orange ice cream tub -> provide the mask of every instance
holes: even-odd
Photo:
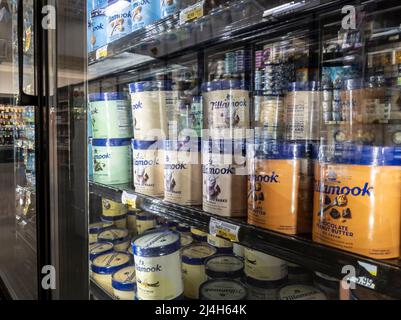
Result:
[[[400,257],[401,201],[401,149],[392,147],[378,147],[350,145],[334,152],[334,156],[328,161],[321,156],[325,152],[320,152],[320,158],[315,165],[314,201],[313,216],[313,241],[376,259],[388,259]]]
[[[262,144],[256,145],[256,154],[247,160],[251,163],[248,184],[248,223],[254,225],[264,228],[292,235],[302,233],[311,232],[312,220],[312,216],[311,212],[313,204],[312,192],[313,188],[313,168],[311,160],[309,156],[309,145],[292,143],[277,143],[267,142]]]

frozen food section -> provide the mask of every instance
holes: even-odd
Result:
[[[237,294],[229,299],[328,299],[378,299],[386,297],[401,297],[400,237],[400,181],[401,152],[400,145],[401,123],[399,118],[401,47],[399,14],[401,7],[394,1],[344,1],[243,1],[172,2],[171,11],[164,10],[171,2],[162,2],[160,15],[151,18],[145,5],[138,11],[138,1],[133,1],[131,32],[111,38],[108,33],[104,45],[98,47],[88,42],[88,112],[97,119],[93,124],[93,158],[94,177],[90,182],[90,222],[95,224],[92,232],[122,226],[134,240],[129,250],[136,266],[136,283],[135,292],[137,299],[172,299],[182,296],[193,299],[214,299],[221,288],[231,287]],[[163,278],[142,279],[141,267],[146,265],[135,242],[147,242],[142,228],[146,224],[148,239],[163,237],[174,247],[174,231],[181,235],[183,287],[144,290],[146,285],[157,280],[164,286]],[[99,36],[97,11],[92,11],[92,41]],[[213,256],[220,257],[224,277],[213,271]],[[119,203],[124,205],[109,218],[105,204],[112,208]],[[101,292],[102,283],[94,277],[92,283],[94,292]],[[113,23],[108,15],[116,4],[104,8],[106,24]],[[103,129],[102,142],[96,140],[97,126]],[[125,234],[113,240],[119,246],[126,241]],[[355,289],[345,290],[350,283],[358,284]],[[119,30],[130,28],[123,20]],[[126,1],[120,1],[122,17]],[[127,104],[131,105],[131,115],[126,114]],[[127,138],[132,138],[132,145],[128,146]],[[119,298],[119,292],[108,295]],[[100,99],[91,101],[94,94]]]

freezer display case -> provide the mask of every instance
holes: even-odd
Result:
[[[401,239],[401,159],[400,78],[401,54],[400,5],[398,1],[261,0],[199,1],[114,0],[34,1],[31,18],[26,1],[13,1],[20,38],[16,63],[18,83],[15,94],[21,106],[34,106],[35,205],[35,298],[117,300],[366,300],[401,299],[400,243]],[[53,291],[42,286],[43,271],[54,266],[55,278]],[[36,23],[46,16],[47,28]],[[16,286],[3,279],[10,291]]]

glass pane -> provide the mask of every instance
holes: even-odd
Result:
[[[17,94],[18,86],[17,17],[18,10],[24,10],[24,45],[23,56],[24,68],[23,81],[25,93],[34,94],[33,25],[33,1],[23,1],[24,8],[19,8],[16,1],[1,1],[0,6],[0,42],[2,62],[0,74],[1,82],[0,87],[0,170],[1,174],[0,183],[3,204],[0,209],[0,241],[2,248],[0,255],[0,276],[14,299],[37,299],[37,229],[36,225],[35,140],[35,114],[36,108],[32,106],[19,106]]]

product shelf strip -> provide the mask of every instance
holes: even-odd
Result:
[[[90,189],[93,194],[119,202],[124,192],[136,197],[139,207],[153,214],[193,226],[207,232],[211,232],[210,227],[211,221],[218,221],[226,223],[239,231],[237,237],[240,244],[303,266],[311,270],[321,272],[340,280],[345,278],[350,271],[353,282],[386,295],[401,299],[401,260],[376,260],[339,250],[312,242],[310,235],[300,236],[291,236],[248,225],[244,219],[225,218],[205,212],[196,207],[186,207],[166,202],[160,199],[139,194],[127,187],[112,187],[90,182]]]

